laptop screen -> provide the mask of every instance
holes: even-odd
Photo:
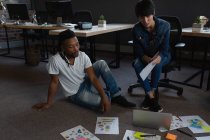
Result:
[[[159,127],[163,127],[167,129],[170,129],[170,126],[172,118],[172,114],[170,113],[164,113],[154,112],[139,110],[133,110],[133,124],[137,126],[151,128],[159,129]]]

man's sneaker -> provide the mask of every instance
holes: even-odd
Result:
[[[149,109],[151,105],[150,100],[148,96],[149,95],[146,95],[141,105],[141,108],[145,110],[148,110]]]
[[[132,103],[128,101],[126,101],[128,100],[124,98],[126,97],[124,97],[120,95],[119,96],[112,98],[111,102],[112,100],[112,103],[115,103],[124,107],[127,107],[132,108],[136,107],[136,104]]]
[[[163,110],[163,108],[157,103],[156,105],[150,106],[149,110],[155,112],[162,112]]]

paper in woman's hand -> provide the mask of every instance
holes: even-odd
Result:
[[[156,64],[155,65],[153,61],[155,60],[151,61],[153,62],[148,63],[146,67],[140,72],[140,77],[141,77],[143,81],[147,78],[150,73],[155,66]]]

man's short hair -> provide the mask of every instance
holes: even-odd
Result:
[[[144,16],[154,15],[155,11],[155,6],[152,0],[139,0],[136,5],[135,8],[135,13],[137,17]]]
[[[64,31],[59,34],[59,45],[60,45],[67,39],[68,39],[72,38],[76,36],[74,32],[68,29]]]

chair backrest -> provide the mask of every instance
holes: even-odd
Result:
[[[180,20],[179,17],[173,16],[158,16],[158,18],[160,18],[170,23],[171,29],[171,34],[172,32],[171,37],[172,40],[173,38],[172,42],[173,41],[172,43],[175,43],[173,42],[177,43],[181,41],[182,25]]]
[[[58,1],[46,1],[45,5],[48,13],[48,22],[55,23],[56,23],[57,19],[57,17],[62,17],[62,22],[70,22],[68,23],[72,22],[73,17],[73,13],[72,4],[71,0],[62,0]]]
[[[172,51],[176,44],[180,43],[181,39],[182,29],[182,25],[179,18],[175,16],[167,16],[163,15],[165,16],[158,16],[158,18],[160,18],[170,23],[171,30],[170,37],[170,44]]]
[[[77,24],[79,22],[92,22],[93,20],[91,11],[87,10],[79,10],[81,11],[77,11],[74,13],[73,22],[73,23]]]
[[[37,11],[36,14],[36,16],[38,24],[45,24],[43,23],[47,22],[48,15],[47,11]]]
[[[26,4],[8,4],[6,5],[7,7],[10,19],[11,20],[18,20],[29,21],[29,17],[28,10]]]

